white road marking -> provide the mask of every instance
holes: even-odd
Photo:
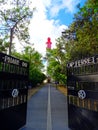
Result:
[[[50,93],[50,85],[49,83],[48,90],[48,99],[47,112],[47,130],[52,130],[52,126],[51,117],[51,106]]]

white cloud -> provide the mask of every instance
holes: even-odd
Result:
[[[57,15],[58,15],[59,11],[63,9],[65,9],[65,11],[69,11],[71,13],[73,12],[77,3],[79,3],[80,0],[57,0],[59,1],[55,0],[32,0],[32,3],[31,8],[36,7],[36,11],[35,11],[29,27],[31,39],[31,43],[35,43],[34,44],[35,49],[41,53],[41,54],[45,55],[46,51],[46,42],[48,37],[50,37],[52,42],[52,48],[56,47],[55,46],[55,39],[56,39],[61,36],[61,33],[64,29],[69,28],[65,25],[61,25],[59,20],[54,20],[53,17]],[[52,18],[50,21],[47,17],[47,13],[50,14],[51,14]]]
[[[63,9],[68,12],[73,13],[74,13],[76,6],[80,1],[81,0],[58,0],[58,2],[55,0],[53,0],[53,4],[51,4],[50,12],[50,16],[53,17],[58,15],[59,11]]]
[[[34,0],[32,1],[33,5],[34,6],[35,6],[37,10],[34,13],[33,17],[31,21],[30,27],[29,27],[30,29],[31,43],[34,43],[34,46],[36,50],[37,50],[44,55],[46,50],[46,42],[48,37],[50,37],[52,42],[52,47],[55,47],[55,39],[57,39],[60,35],[61,37],[61,32],[64,31],[62,30],[67,28],[67,26],[65,25],[61,25],[59,24],[59,20],[53,20],[55,19],[48,20],[47,17],[47,7],[51,6],[51,1],[49,0]]]

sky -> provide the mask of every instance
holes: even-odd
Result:
[[[62,31],[68,28],[73,21],[74,14],[77,12],[77,7],[76,7],[79,2],[82,7],[86,0],[32,0],[32,5],[29,5],[33,8],[34,6],[36,9],[36,10],[33,14],[33,16],[31,20],[29,28],[30,38],[30,42],[34,44],[32,47],[36,48],[34,49],[36,50],[44,56],[46,53],[46,46],[47,38],[50,37],[51,39],[52,44],[52,48],[55,48],[56,39],[60,37],[62,35]],[[19,49],[19,46],[18,47]]]

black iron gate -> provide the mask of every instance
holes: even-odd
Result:
[[[72,62],[68,63],[67,66],[67,77],[68,95],[68,117],[69,127],[73,130],[98,130],[98,56],[92,56],[94,57],[90,57],[79,60]]]
[[[28,73],[28,68],[29,66],[27,62],[23,61],[8,55],[1,53],[0,54],[0,130],[17,130],[24,125],[25,125],[26,121],[27,102],[27,95]]]

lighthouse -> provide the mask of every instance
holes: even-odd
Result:
[[[47,43],[47,47],[45,48],[50,49],[51,49],[52,41],[51,43],[51,38],[49,36],[47,39],[46,45]]]

